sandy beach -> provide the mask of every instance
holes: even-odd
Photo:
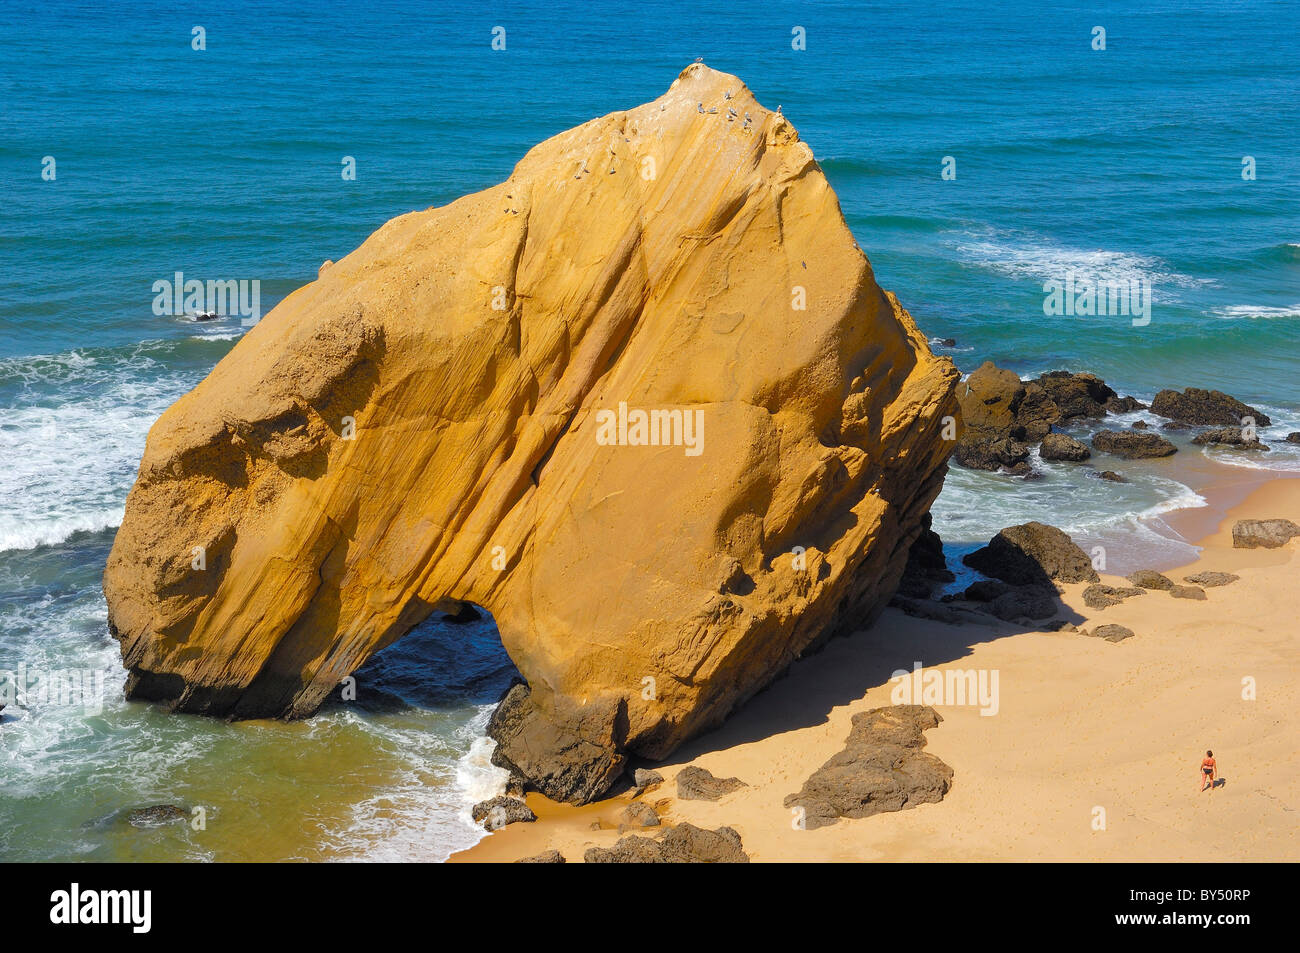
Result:
[[[1201,528],[1199,559],[1166,572],[1178,584],[1187,575],[1207,570],[1236,573],[1239,581],[1206,590],[1205,601],[1178,599],[1158,590],[1099,611],[1084,607],[1081,584],[1067,585],[1061,599],[1080,629],[1113,622],[1132,628],[1136,636],[1119,643],[1001,623],[952,625],[914,618],[890,608],[870,630],[837,640],[801,662],[719,729],[688,744],[658,768],[666,782],[641,796],[669,823],[736,829],[752,861],[1271,861],[1300,859],[1300,778],[1296,771],[1294,712],[1300,699],[1300,650],[1294,606],[1300,543],[1275,550],[1233,550],[1230,529],[1238,518],[1300,518],[1300,479],[1275,479],[1247,490],[1238,484],[1205,494],[1211,504],[1173,522],[1187,537]],[[808,830],[799,830],[783,800],[844,745],[853,714],[891,703],[891,674],[919,661],[927,668],[997,672],[996,714],[983,715],[978,706],[935,706],[945,720],[927,733],[927,749],[955,770],[952,788],[942,802]],[[611,847],[619,837],[618,818],[630,799],[626,793],[578,809],[529,794],[538,822],[513,824],[451,858],[455,862],[511,861],[555,848],[575,863],[589,846]],[[749,785],[714,802],[677,800],[673,777],[692,763]],[[1202,794],[1197,767],[1206,749],[1213,749],[1224,785]],[[1102,575],[1104,584],[1128,585],[1124,578]]]

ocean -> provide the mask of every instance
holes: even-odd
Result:
[[[225,723],[123,701],[117,647],[108,634],[100,577],[151,423],[235,345],[244,329],[238,317],[203,323],[155,311],[155,283],[174,277],[259,283],[263,312],[392,217],[499,183],[530,146],[581,121],[656,98],[697,57],[744,80],[767,107],[780,106],[815,153],[877,275],[965,373],[989,359],[1026,377],[1056,369],[1090,371],[1144,401],[1163,387],[1218,387],[1273,416],[1266,441],[1300,429],[1300,70],[1300,5],[1293,2],[1008,3],[818,3],[597,5],[532,1],[463,8],[448,3],[266,4],[237,0],[223,4],[0,3],[0,671],[81,672],[103,688],[102,706],[11,702],[0,714],[0,860],[439,860],[478,839],[467,806],[501,784],[482,734],[488,711],[514,672],[489,618],[461,627],[433,619],[366,665],[367,706],[331,704],[307,721]],[[954,468],[934,509],[935,526],[955,556],[1010,524],[1037,517],[1112,550],[1118,568],[1191,554],[1159,516],[1206,503],[1201,489],[1232,467],[1300,471],[1300,446],[1280,444],[1261,456],[1202,449],[1177,436],[1179,455],[1124,465],[1127,485],[1088,479],[1076,465],[1035,462],[1043,477],[1030,481]],[[1150,290],[1150,323],[1115,315],[1045,315],[1043,283],[1070,275]],[[126,812],[158,803],[182,806],[192,823],[137,828]]]

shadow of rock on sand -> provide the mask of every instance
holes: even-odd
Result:
[[[982,620],[968,624],[951,624],[924,618],[912,618],[897,608],[890,608],[869,628],[844,637],[830,640],[816,653],[794,662],[782,677],[755,696],[721,726],[683,745],[664,763],[686,763],[708,753],[763,740],[771,736],[826,723],[832,710],[861,700],[870,689],[887,684],[897,671],[911,672],[916,661],[931,669],[957,662],[970,655],[975,645],[1019,634],[1038,632],[1052,625],[1051,621],[1026,626],[1007,622],[968,609],[964,614]],[[1085,620],[1058,599],[1060,611],[1055,618],[1076,624]],[[927,603],[946,610],[948,605]]]

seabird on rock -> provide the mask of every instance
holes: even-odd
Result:
[[[699,113],[703,114],[704,112],[703,105],[702,107],[702,102],[697,103],[697,109]]]

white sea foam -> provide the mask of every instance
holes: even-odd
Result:
[[[1073,248],[1053,242],[1015,236],[1003,231],[987,229],[983,231],[950,233],[948,241],[969,263],[1015,279],[1038,282],[1058,280],[1072,271],[1077,281],[1131,287],[1145,282],[1152,287],[1154,296],[1168,298],[1169,287],[1197,287],[1216,283],[1211,279],[1198,278],[1177,272],[1161,259],[1153,256],[1113,250]]]
[[[0,378],[19,383],[18,404],[0,413],[0,455],[6,462],[0,470],[0,550],[26,549],[59,543],[79,531],[101,531],[119,524],[127,491],[134,479],[149,427],[161,412],[194,382],[179,373],[162,371],[152,359],[138,351],[123,358],[92,357],[78,352],[0,361]]]
[[[1281,307],[1253,305],[1240,305],[1230,306],[1218,309],[1213,312],[1215,316],[1226,319],[1280,319],[1300,317],[1300,304]]]

